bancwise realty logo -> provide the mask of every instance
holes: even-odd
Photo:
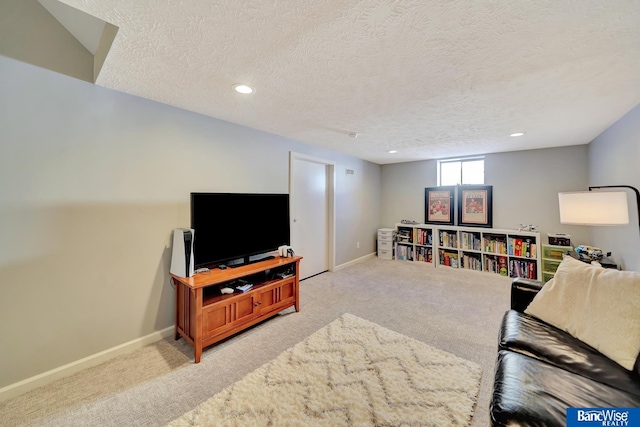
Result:
[[[566,426],[569,427],[608,427],[612,426],[619,427],[640,427],[640,408],[567,408],[566,417]]]

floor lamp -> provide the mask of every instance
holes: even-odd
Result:
[[[635,191],[639,220],[639,231],[640,229],[640,192],[634,187],[626,185],[617,185],[615,186],[590,186],[589,191],[573,192],[564,192],[558,193],[559,200],[560,220],[561,224],[588,225],[622,225],[629,224],[629,215],[627,199],[627,192],[623,191],[592,191],[598,189],[603,189],[626,188]]]

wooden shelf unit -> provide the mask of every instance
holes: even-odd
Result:
[[[502,229],[450,226],[429,224],[396,224],[396,229],[409,239],[396,243],[396,259],[404,261],[417,261],[418,257],[414,255],[420,249],[421,245],[417,243],[417,236],[432,236],[428,248],[433,252],[433,261],[427,262],[435,267],[442,266],[494,273],[513,277],[542,278],[540,234],[533,232]],[[412,256],[402,256],[403,252]]]
[[[294,306],[296,311],[300,311],[299,296],[299,264],[302,257],[279,257],[235,268],[216,269],[187,278],[171,275],[175,288],[175,324],[174,339],[182,337],[193,346],[195,363],[199,363],[204,348],[241,331],[276,314],[285,309]],[[227,286],[232,287],[232,283],[239,279],[247,280],[255,285],[248,291],[243,293],[237,291],[232,294],[221,294],[220,289]],[[289,272],[292,276],[281,278],[275,274]]]

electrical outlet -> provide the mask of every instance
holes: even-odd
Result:
[[[360,243],[358,240],[356,247],[357,245],[357,248],[360,248]]]

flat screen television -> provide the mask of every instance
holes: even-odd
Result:
[[[191,227],[194,231],[194,255],[196,268],[213,267],[223,264],[234,266],[252,261],[251,257],[257,255],[277,250],[279,246],[290,244],[289,194],[210,193],[191,193]]]

